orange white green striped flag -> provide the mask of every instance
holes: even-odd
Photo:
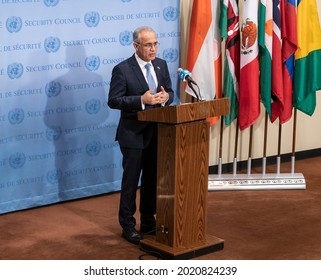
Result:
[[[188,53],[186,67],[191,73],[193,78],[198,85],[202,96],[206,100],[211,100],[221,97],[222,86],[221,61],[221,37],[219,27],[220,1],[216,0],[194,0],[192,10],[190,25]],[[188,86],[184,90],[191,95],[196,97],[192,90]],[[211,125],[215,123],[218,117],[210,118]]]

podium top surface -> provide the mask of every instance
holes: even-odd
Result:
[[[221,98],[213,100],[200,102],[188,103],[172,106],[167,106],[138,112],[138,120],[142,121],[146,121],[164,123],[175,124],[200,120],[210,118],[215,116],[219,116],[229,114],[229,98]]]

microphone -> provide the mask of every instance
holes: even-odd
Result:
[[[187,79],[188,83],[193,83],[191,84],[197,85],[195,81],[193,80],[191,76],[191,72],[190,72],[187,70],[181,69],[183,68],[178,68],[177,74],[178,72],[179,78],[180,80],[185,81],[186,81]]]
[[[190,88],[194,93],[198,101],[205,101],[202,97],[200,91],[200,90],[196,82],[192,79],[191,74],[192,73],[187,70],[180,68],[179,67],[177,72],[179,76],[179,79],[183,81],[187,81]],[[198,91],[197,93],[193,86],[192,84],[196,85]]]

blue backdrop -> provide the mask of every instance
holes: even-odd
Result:
[[[177,70],[179,66],[179,0],[1,0],[0,5],[0,202],[0,213],[4,213],[57,202],[120,190],[121,170],[121,156],[118,145],[114,138],[119,115],[118,111],[109,109],[106,104],[112,69],[115,65],[133,54],[132,33],[135,28],[142,25],[148,25],[154,28],[157,33],[160,44],[158,56],[167,60],[171,74],[174,89],[178,92]]]

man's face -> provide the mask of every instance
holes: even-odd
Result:
[[[157,50],[157,41],[156,34],[153,32],[147,30],[143,30],[141,33],[140,40],[142,40],[138,43],[134,42],[134,46],[136,50],[137,55],[143,60],[146,61],[154,60],[156,58]]]

